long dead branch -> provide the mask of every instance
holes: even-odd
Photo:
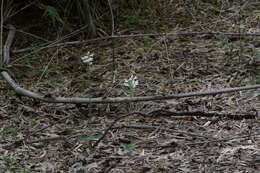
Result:
[[[46,95],[30,91],[19,86],[12,78],[9,74],[8,71],[6,71],[2,69],[1,74],[3,77],[12,88],[18,95],[25,96],[38,100],[51,103],[70,103],[74,104],[93,103],[111,103],[134,102],[145,101],[166,100],[175,99],[187,97],[203,96],[220,94],[233,92],[245,90],[256,89],[260,88],[260,84],[240,87],[220,89],[221,90],[201,91],[193,92],[177,94],[167,95],[146,96],[134,97],[125,97],[105,98],[101,97],[97,98],[91,98],[69,97],[57,97],[50,95]],[[9,51],[15,34],[15,28],[11,26],[4,48],[4,58],[5,62],[9,62],[10,58],[10,52],[6,52]]]
[[[117,35],[109,36],[98,38],[86,40],[74,41],[59,43],[57,42],[60,42],[64,40],[64,39],[59,40],[55,40],[53,44],[47,45],[40,48],[39,50],[42,50],[48,48],[64,46],[69,46],[74,45],[91,43],[106,40],[111,39],[128,38],[147,37],[173,37],[186,36],[205,35],[222,35],[227,36],[242,37],[240,36],[247,37],[253,37],[251,36],[259,37],[260,35],[260,33],[234,33],[214,32],[180,32],[178,33],[155,33],[141,34],[121,35]],[[13,53],[19,53],[23,52],[28,51],[28,48],[25,48],[17,50],[12,50]]]
[[[166,110],[159,109],[151,112],[146,116],[159,117],[195,117],[193,116],[200,117],[210,117],[225,118],[235,120],[251,119],[255,119],[258,115],[258,113],[257,111],[253,112],[254,111],[241,113],[236,113],[220,112],[222,113],[214,112],[195,111],[188,111],[178,112]]]

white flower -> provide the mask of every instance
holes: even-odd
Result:
[[[84,62],[82,63],[88,63],[86,64],[92,65],[94,58],[93,59],[94,54],[90,54],[90,52],[88,52],[86,56],[81,57],[82,61]]]
[[[138,81],[136,76],[132,75],[131,75],[129,79],[125,79],[124,82],[124,84],[122,85],[129,87],[131,89],[136,88],[136,87],[139,83],[139,81]]]

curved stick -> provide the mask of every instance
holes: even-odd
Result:
[[[226,88],[218,90],[206,91],[201,91],[185,93],[168,95],[145,96],[135,97],[125,97],[105,98],[101,97],[97,98],[91,98],[69,97],[61,97],[49,96],[33,92],[29,90],[25,89],[21,87],[17,84],[16,83],[9,74],[8,71],[0,70],[3,77],[7,82],[13,89],[17,94],[46,102],[53,103],[70,103],[74,104],[93,103],[111,103],[134,102],[145,101],[166,100],[175,99],[187,97],[203,96],[220,94],[233,92],[245,90],[256,89],[260,88],[260,84],[240,87],[230,88]],[[10,48],[14,37],[15,31],[15,29],[12,25],[12,28],[10,29],[8,37],[6,41],[4,52],[4,60],[9,63],[10,55]]]

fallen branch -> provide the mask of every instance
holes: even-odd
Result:
[[[224,113],[210,112],[196,111],[192,111],[176,112],[165,110],[156,110],[149,113],[148,116],[157,117],[176,117],[174,116],[185,117],[189,116],[192,117],[194,116],[199,117],[211,117],[226,118],[234,120],[252,119],[253,119],[257,118],[258,114],[258,113],[256,110],[253,114],[252,112],[246,113]]]
[[[168,95],[145,96],[135,97],[125,97],[105,98],[101,97],[97,98],[91,98],[69,97],[56,97],[48,94],[46,95],[37,93],[23,88],[18,85],[12,78],[6,70],[2,70],[0,69],[2,77],[6,80],[6,81],[18,95],[25,96],[38,100],[51,103],[69,103],[73,104],[100,103],[113,103],[132,102],[149,101],[162,100],[179,99],[177,98],[191,97],[200,96],[213,95],[233,92],[245,90],[256,89],[260,88],[260,84],[240,87],[220,89],[220,90],[205,91],[201,91],[185,93]],[[9,32],[9,34],[4,47],[4,58],[5,62],[9,62],[10,58],[10,53],[7,52],[11,49],[10,48],[14,37],[15,32],[15,28],[12,26]]]
[[[50,48],[64,46],[68,46],[82,44],[92,43],[100,41],[113,39],[126,38],[148,37],[169,37],[186,36],[205,35],[222,35],[229,36],[242,37],[240,36],[247,37],[253,37],[251,36],[259,37],[260,35],[260,33],[234,33],[214,32],[181,32],[179,33],[155,33],[141,34],[121,35],[116,35],[98,38],[86,40],[76,41],[72,41],[68,42],[58,43],[60,41],[54,41],[54,44],[51,44],[40,48],[40,50],[47,49],[45,48]],[[13,53],[19,53],[23,52],[28,51],[28,48],[22,48],[24,49],[12,50]]]
[[[232,92],[245,90],[256,89],[260,88],[260,84],[256,85],[240,87],[231,88],[227,88],[219,90],[191,92],[187,93],[168,95],[145,96],[135,97],[125,97],[105,98],[101,97],[97,98],[91,98],[69,97],[57,97],[50,95],[46,96],[46,95],[36,93],[23,88],[16,84],[14,80],[11,77],[6,71],[2,71],[1,74],[8,83],[18,95],[25,96],[38,100],[51,103],[71,103],[75,104],[92,103],[113,103],[132,102],[149,101],[162,100],[179,99],[177,98],[191,97],[200,96],[213,95],[226,93],[230,93]]]
[[[122,129],[126,128],[139,129],[146,129],[153,130],[158,129],[164,131],[170,132],[173,133],[182,134],[184,135],[197,137],[206,139],[211,140],[218,140],[214,137],[210,136],[197,133],[187,132],[188,131],[177,130],[166,128],[164,128],[160,126],[141,125],[119,125],[121,126],[117,126],[111,129]]]

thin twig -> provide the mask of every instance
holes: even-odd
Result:
[[[216,140],[216,138],[210,136],[198,134],[197,133],[193,133],[179,130],[175,130],[167,128],[163,128],[159,126],[142,125],[120,125],[122,126],[117,126],[112,129],[116,129],[128,128],[139,129],[150,129],[152,130],[157,129],[169,132],[183,134],[190,136],[194,136],[202,138],[205,138],[211,140]]]
[[[110,0],[106,0],[108,1],[111,17],[111,29],[112,45],[112,52],[113,68],[113,76],[112,83],[115,83],[116,70],[116,66],[115,53],[115,39],[113,39],[115,33],[115,29],[114,18],[112,6]]]
[[[118,121],[123,119],[129,116],[135,115],[137,115],[135,114],[144,115],[143,113],[139,112],[131,112],[133,113],[129,113],[125,115],[114,120],[110,125],[105,131],[101,138],[100,138],[94,143],[93,148],[95,148],[105,137],[112,128]]]
[[[71,115],[69,115],[67,116],[63,118],[62,118],[54,123],[51,124],[47,126],[32,132],[32,133],[28,135],[32,136],[42,131],[55,125],[69,118]]]
[[[1,10],[1,15],[0,13],[1,17],[0,15],[1,20],[0,25],[0,66],[3,66],[4,62],[3,49],[3,26],[4,18],[3,14],[4,8],[3,10],[4,6],[4,1],[2,0],[1,3],[1,8],[0,6]]]
[[[64,46],[69,46],[73,45],[91,43],[106,40],[110,39],[121,38],[131,38],[152,36],[153,37],[157,36],[158,37],[169,37],[186,36],[205,35],[220,35],[231,36],[235,36],[240,37],[238,36],[249,37],[253,37],[251,36],[259,37],[260,35],[260,33],[233,33],[215,32],[181,32],[179,33],[155,33],[141,34],[123,35],[117,35],[104,37],[87,40],[77,41],[66,42],[62,43],[52,44],[41,48],[41,50],[43,49],[55,47]],[[18,53],[23,52],[28,50],[28,48],[24,48],[26,49],[13,50],[12,52],[14,53]]]
[[[241,113],[237,114],[233,113],[225,113],[209,112],[197,111],[193,111],[175,112],[166,110],[158,109],[160,110],[156,110],[149,113],[148,116],[155,116],[164,117],[181,116],[188,116],[205,117],[213,117],[224,118],[228,118],[234,120],[252,119],[255,119],[257,116],[257,111],[253,113]]]
[[[31,2],[26,5],[11,15],[8,17],[10,18],[16,15],[20,12],[24,10],[32,5],[36,3],[39,3],[37,2],[41,0],[35,0]],[[2,1],[3,1],[4,0],[2,0]]]
[[[109,10],[110,8],[111,20],[111,35],[113,38],[114,34],[115,28],[114,18],[112,6],[110,0],[108,0]]]
[[[10,25],[10,35],[9,33],[6,41],[6,42],[4,46],[3,59],[3,65],[8,65],[10,60],[10,48],[12,44],[13,40],[15,36],[15,29],[14,27]]]
[[[201,145],[206,143],[225,142],[236,139],[241,139],[246,138],[259,136],[260,134],[260,133],[255,133],[253,134],[241,136],[230,137],[230,138],[219,139],[208,141],[198,142],[186,143],[185,146],[197,145]]]

